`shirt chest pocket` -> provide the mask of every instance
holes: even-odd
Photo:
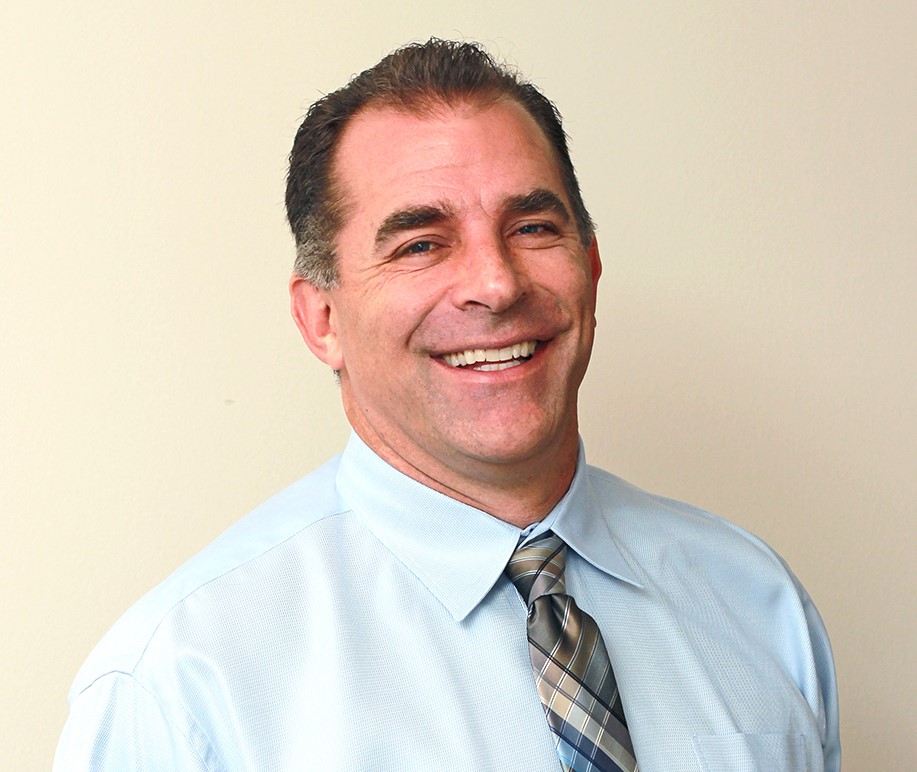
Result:
[[[702,772],[780,772],[809,772],[806,749],[806,739],[804,734],[752,734],[736,733],[717,735],[694,735],[693,743],[695,753]]]

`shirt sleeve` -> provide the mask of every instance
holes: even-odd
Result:
[[[206,750],[178,729],[165,713],[156,699],[133,678],[125,673],[110,673],[97,680],[72,700],[70,714],[63,731],[55,756],[52,772],[107,772],[115,770],[136,770],[144,772],[206,772],[215,768],[205,762]]]
[[[839,734],[839,719],[837,687],[834,660],[826,628],[823,621],[812,600],[797,578],[792,575],[802,602],[807,624],[823,707],[822,746],[825,772],[841,772],[841,752]]]

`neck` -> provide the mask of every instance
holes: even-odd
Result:
[[[575,428],[559,447],[546,449],[522,460],[499,462],[475,459],[464,459],[462,464],[451,465],[425,455],[421,449],[410,445],[406,451],[400,451],[363,425],[353,427],[368,447],[397,470],[432,489],[520,528],[524,528],[544,518],[568,490],[575,473],[578,451],[578,436]]]

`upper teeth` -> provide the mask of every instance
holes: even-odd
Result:
[[[480,362],[495,363],[521,359],[532,355],[536,347],[536,341],[526,341],[498,349],[472,349],[443,355],[443,360],[448,364],[454,367],[473,365]]]

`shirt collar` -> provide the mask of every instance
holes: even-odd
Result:
[[[499,579],[522,534],[519,528],[425,486],[395,469],[374,453],[355,433],[351,433],[338,470],[337,483],[341,496],[370,530],[443,604],[457,621],[464,619],[481,601]],[[595,501],[590,487],[581,443],[576,472],[568,492],[543,521],[530,531],[530,539],[550,528],[575,551],[600,570],[639,586],[637,579],[612,538],[602,512],[604,508]]]

